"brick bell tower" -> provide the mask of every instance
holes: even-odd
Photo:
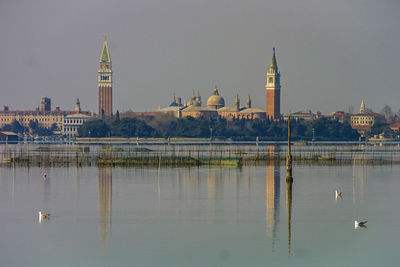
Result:
[[[112,110],[112,71],[111,60],[109,52],[108,45],[106,38],[106,35],[104,35],[104,41],[100,59],[98,74],[98,89],[99,87],[98,105],[99,109],[98,116],[102,116],[103,114],[106,116],[111,116],[113,111]]]
[[[275,53],[275,48],[273,48],[273,56],[270,65],[269,69],[266,75],[266,115],[268,119],[275,120],[280,120],[280,88],[281,90],[280,81],[280,73],[278,69]]]

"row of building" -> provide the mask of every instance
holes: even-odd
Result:
[[[280,112],[280,92],[281,88],[280,79],[280,75],[274,48],[272,58],[266,73],[265,92],[266,102],[266,110],[252,106],[252,101],[249,95],[244,106],[237,95],[231,106],[226,104],[224,97],[220,94],[219,90],[216,86],[211,94],[208,98],[204,106],[201,97],[199,93],[192,95],[188,101],[183,102],[182,98],[174,96],[172,102],[166,107],[158,109],[152,112],[133,112],[140,116],[153,116],[158,113],[168,114],[180,118],[190,117],[197,118],[224,118],[228,120],[241,119],[259,119],[263,120],[268,119],[274,120],[287,119],[288,115],[282,116]],[[57,107],[53,110],[51,108],[51,100],[46,97],[41,99],[40,107],[35,110],[29,111],[12,111],[5,105],[0,112],[0,128],[17,120],[22,125],[28,127],[30,121],[36,121],[42,126],[48,128],[56,127],[56,133],[71,137],[76,135],[80,126],[86,121],[96,115],[92,112],[81,110],[79,99],[78,98],[73,111],[64,111]],[[104,40],[100,56],[98,74],[98,117],[113,116],[113,93],[112,64],[106,36],[104,36]],[[365,107],[365,103],[363,100],[358,114],[351,114],[341,111],[335,112],[327,116],[322,115],[320,112],[314,113],[308,110],[291,113],[291,117],[295,119],[313,120],[323,117],[331,118],[350,123],[353,128],[358,130],[362,134],[366,134],[376,122],[383,121],[384,117],[381,115],[373,112]]]
[[[72,137],[76,135],[79,128],[82,124],[94,115],[94,113],[89,111],[82,111],[80,105],[79,99],[76,101],[74,110],[68,111],[62,110],[57,106],[53,111],[51,108],[51,99],[46,97],[41,99],[41,105],[35,110],[10,110],[8,106],[4,106],[0,112],[0,128],[7,124],[12,124],[15,120],[25,127],[29,127],[29,123],[32,121],[37,121],[40,126],[47,128],[56,128],[55,133],[64,135],[68,137]]]

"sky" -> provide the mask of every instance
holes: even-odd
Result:
[[[278,65],[281,75],[281,113],[309,109],[327,114],[337,110],[348,110],[352,105],[357,112],[362,99],[366,101],[367,107],[379,112],[386,103],[395,111],[400,110],[400,67],[400,1],[396,0],[222,0],[48,0],[0,0],[0,105],[8,105],[12,110],[33,109],[40,104],[40,98],[46,96],[52,98],[52,108],[59,106],[65,110],[72,110],[78,96],[84,110],[97,111],[98,95],[97,74],[103,39],[106,33],[113,67],[113,111],[149,111],[171,104],[174,93],[187,101],[193,90],[200,92],[204,104],[216,85],[228,106],[233,104],[237,93],[244,106],[248,95],[252,98],[252,106],[265,109],[265,74],[275,46]]]

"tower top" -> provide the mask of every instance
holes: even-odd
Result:
[[[275,46],[273,49],[273,56],[271,60],[270,67],[270,68],[275,70],[276,72],[278,69],[275,53]]]
[[[364,113],[366,110],[365,106],[365,102],[363,99],[360,106],[360,113]]]
[[[247,102],[247,107],[250,108],[251,108],[251,100],[250,95],[248,95]]]
[[[111,63],[110,52],[109,54],[108,44],[106,38],[106,34],[104,34],[104,41],[101,55],[100,62]]]

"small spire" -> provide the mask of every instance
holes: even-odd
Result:
[[[105,33],[104,35],[104,41],[105,39],[105,42],[107,37]]]
[[[275,47],[273,47],[273,56],[271,60],[270,67],[270,68],[274,69],[276,72],[278,68],[275,54]]]
[[[217,86],[215,86],[214,91],[213,95],[214,94],[215,95],[219,95],[218,89]]]
[[[250,93],[248,96],[247,103],[247,107],[250,108],[251,108],[251,102]]]

